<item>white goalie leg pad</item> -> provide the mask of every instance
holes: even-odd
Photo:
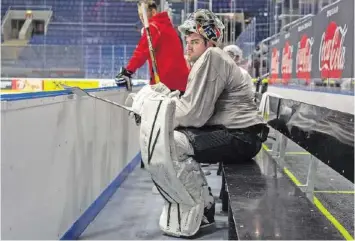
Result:
[[[169,98],[164,95],[155,95],[146,98],[143,102],[141,127],[140,132],[140,144],[142,157],[146,170],[151,174],[153,182],[155,183],[159,192],[165,200],[165,204],[160,219],[160,227],[165,233],[175,236],[193,236],[199,229],[201,222],[205,205],[205,189],[208,193],[207,185],[199,164],[195,162],[192,158],[187,158],[183,161],[177,158],[173,127],[174,128],[175,103]],[[180,152],[179,157],[187,157]]]
[[[177,177],[173,164],[173,160],[175,151],[173,144],[172,125],[173,127],[172,116],[174,116],[175,107],[175,103],[163,95],[156,95],[151,97],[147,97],[144,101],[143,105],[141,118],[140,139],[141,155],[147,171],[151,174],[153,180],[161,194],[166,196],[165,198],[172,202],[183,204],[189,206],[193,206],[196,204]]]
[[[195,235],[199,229],[203,215],[204,207],[202,203],[196,205],[192,207],[178,204],[170,204],[166,202],[164,205],[162,213],[160,217],[159,225],[162,230],[167,234],[178,237],[189,237]]]
[[[178,162],[174,162],[175,169],[177,170],[177,174],[179,178],[187,189],[190,194],[196,202],[200,202],[201,196],[205,203],[205,207],[209,208],[214,202],[214,198],[210,195],[210,191],[208,189],[208,184],[205,176],[200,164],[191,157],[194,153],[193,148],[186,135],[178,131],[174,131],[174,139],[175,143]],[[202,186],[202,191],[200,190]]]
[[[193,236],[199,230],[205,207],[210,208],[214,202],[214,198],[210,193],[208,189],[208,185],[200,166],[193,158],[189,157],[182,161],[173,161],[174,167],[177,173],[177,176],[188,192],[197,204],[193,207],[177,204],[173,204],[166,202],[160,220],[160,226],[163,231],[171,235],[178,236]]]
[[[187,237],[192,236],[199,230],[203,215],[204,209],[205,207],[210,208],[214,202],[214,198],[210,194],[206,180],[199,164],[193,158],[189,157],[183,161],[174,161],[174,166],[177,173],[177,176],[196,203],[194,207],[176,204],[165,203],[162,215],[159,223],[162,230],[167,233],[174,236],[183,236]],[[168,222],[168,220],[173,220],[172,222]],[[175,222],[179,220],[179,223]]]
[[[140,89],[137,93],[130,93],[126,99],[125,104],[126,106],[131,107],[133,112],[139,115],[141,115],[144,101],[149,97],[156,97],[164,95],[165,96],[173,96],[175,92],[171,92],[165,85],[160,82],[160,83],[153,85],[146,85]]]

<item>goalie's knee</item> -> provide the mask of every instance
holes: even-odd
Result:
[[[187,159],[190,156],[194,155],[194,151],[192,146],[189,141],[186,135],[178,131],[174,131],[174,140],[176,149],[176,153],[178,161],[183,161]]]

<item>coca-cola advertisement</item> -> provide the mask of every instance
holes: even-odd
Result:
[[[280,44],[282,47],[281,52],[282,50],[281,65],[281,69],[282,83],[284,84],[288,84],[292,77],[293,69],[294,69],[293,65],[294,57],[294,46],[290,38],[290,32],[286,32],[288,33],[283,34],[280,39]]]
[[[313,78],[329,79],[354,78],[354,1],[348,0],[344,0],[331,5],[326,8],[315,17],[314,23],[316,26],[314,34],[314,45],[315,51],[313,57]]]
[[[296,77],[299,81],[303,81],[304,84],[307,85],[309,84],[312,78],[312,66],[314,53],[314,39],[313,34],[314,30],[313,23],[314,19],[310,19],[301,24],[293,29],[294,34],[297,36],[297,40],[295,62],[295,69]]]
[[[270,83],[275,83],[279,81],[280,77],[280,59],[281,55],[280,50],[281,50],[280,41],[279,37],[273,38],[275,39],[270,40],[269,53],[270,57],[268,58],[271,60],[270,63]]]
[[[354,0],[342,0],[330,5],[325,8],[315,16],[300,23],[280,35],[276,35],[269,43],[270,83],[280,83],[281,78],[284,84],[293,84],[308,85],[312,82],[319,83],[326,79],[340,84],[345,79],[355,78],[354,27]]]

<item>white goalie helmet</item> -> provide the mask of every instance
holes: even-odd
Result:
[[[224,46],[223,51],[224,51],[228,53],[233,59],[238,56],[241,61],[243,58],[243,51],[241,50],[239,46],[235,45],[229,45],[225,47]]]
[[[212,12],[207,9],[199,9],[189,15],[183,24],[178,27],[179,31],[183,34],[186,35],[190,33],[194,33],[201,34],[205,38],[213,42],[214,44],[219,45],[222,43],[223,37],[223,31],[225,27],[220,19]]]

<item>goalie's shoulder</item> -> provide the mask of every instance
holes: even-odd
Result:
[[[223,53],[223,49],[222,51],[219,47],[211,47],[206,50],[206,55],[215,56],[219,56]]]
[[[224,58],[222,56],[224,52],[219,48],[217,47],[210,47],[210,49],[209,47],[201,57],[205,60],[210,59],[220,59]]]

